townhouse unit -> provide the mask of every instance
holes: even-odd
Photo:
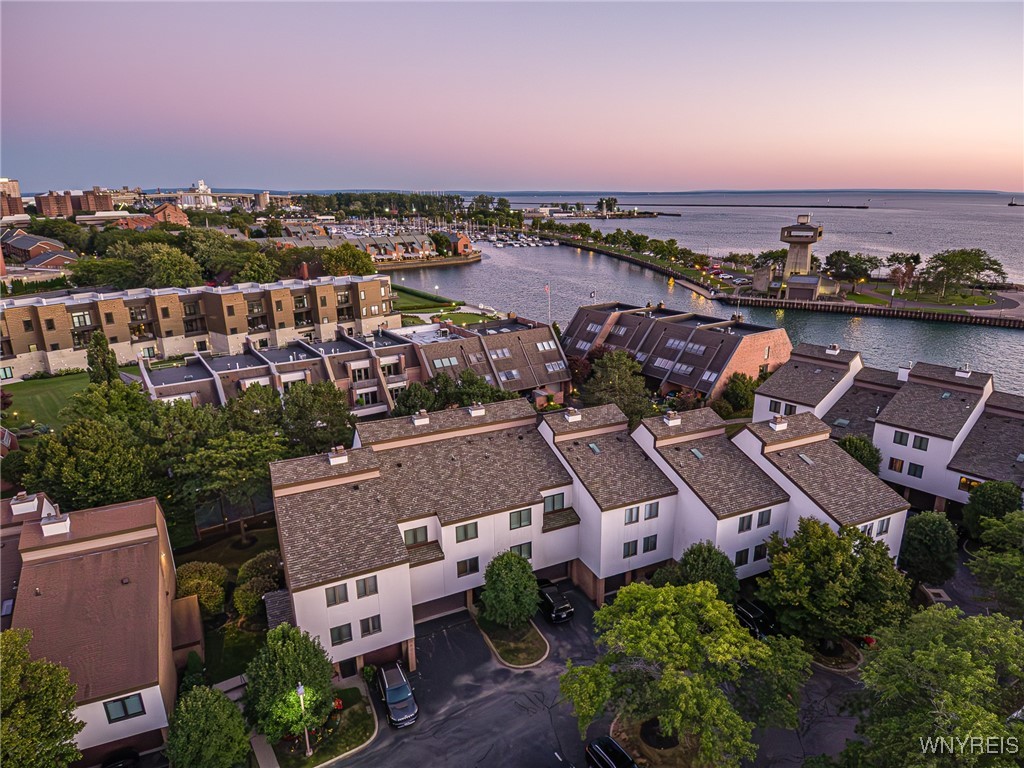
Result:
[[[66,251],[66,246],[58,240],[31,235],[21,229],[5,229],[0,235],[0,247],[5,258],[12,263],[23,263],[33,258],[49,252]]]
[[[883,455],[879,476],[902,493],[915,508],[936,509],[956,514],[969,497],[970,490],[985,480],[1009,481],[1024,487],[1024,397],[995,390],[994,376],[963,366],[959,368],[922,363],[907,363],[894,372],[864,366],[859,352],[801,344],[794,350],[791,360],[760,386],[755,395],[754,422],[760,422],[781,415],[811,413],[829,425],[833,440],[854,434],[871,440]]]
[[[138,358],[165,358],[206,351],[222,354],[241,354],[250,338],[255,345],[280,347],[300,338],[315,343],[353,334],[367,334],[387,326],[401,326],[401,318],[394,308],[390,277],[375,275],[363,277],[325,277],[312,280],[283,280],[269,284],[245,283],[221,287],[166,288],[103,292],[74,290],[51,294],[14,297],[0,301],[1,379],[15,378],[40,371],[51,372],[86,366],[86,349],[93,332],[104,332],[120,364],[132,363]]]
[[[154,498],[65,514],[43,494],[21,494],[0,506],[0,528],[5,552],[2,566],[3,626],[31,630],[30,655],[66,666],[76,687],[75,716],[85,724],[75,741],[83,756],[78,766],[96,766],[121,749],[132,748],[142,753],[157,750],[164,745],[177,690],[177,670],[183,667],[191,650],[203,655],[203,633],[197,597],[175,599],[175,566],[162,510]]]
[[[677,392],[695,393],[709,400],[719,397],[732,373],[742,373],[755,377],[773,371],[788,360],[792,347],[785,329],[754,325],[743,321],[741,314],[728,319],[668,309],[663,305],[640,307],[618,303],[580,307],[564,331],[563,345],[570,356],[584,356],[597,347],[628,351],[643,367],[643,373],[652,387],[661,395]]]
[[[492,557],[509,549],[528,559],[539,577],[572,579],[597,605],[626,583],[645,578],[697,541],[710,540],[732,556],[741,579],[767,570],[766,543],[772,533],[791,534],[801,516],[814,516],[836,529],[851,524],[886,542],[896,557],[908,503],[829,440],[829,428],[809,414],[751,427],[731,441],[725,435],[725,423],[708,409],[647,419],[630,435],[627,418],[614,404],[538,415],[525,398],[358,424],[353,448],[271,464],[271,478],[288,593],[274,598],[274,621],[287,620],[318,636],[343,675],[364,665],[401,657],[414,667],[416,623],[467,607],[483,584],[483,574]]]
[[[462,328],[446,323],[338,337],[332,341],[293,341],[282,347],[268,347],[266,340],[247,337],[241,353],[224,355],[195,354],[180,362],[162,364],[140,359],[142,383],[154,399],[221,405],[253,384],[275,387],[282,395],[296,380],[311,383],[328,381],[349,393],[349,406],[358,417],[391,412],[397,395],[412,382],[422,382],[441,372],[457,377],[464,369],[474,370],[493,386],[528,397],[540,406],[562,400],[569,379],[568,366],[550,326],[519,319],[505,319]],[[502,339],[500,345],[491,336]]]

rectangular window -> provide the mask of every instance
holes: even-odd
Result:
[[[456,541],[461,542],[478,538],[478,524],[474,522],[455,527],[456,529]]]
[[[259,315],[264,313],[263,305],[262,301],[252,301],[247,303],[247,313],[250,315]]]
[[[645,504],[644,519],[653,519],[659,517],[659,502],[653,502]]]
[[[894,433],[893,441],[895,444],[904,446],[908,445],[909,433],[897,430]]]
[[[348,623],[343,625],[330,627],[331,645],[334,646],[340,645],[346,642],[349,642],[353,640],[351,625],[352,624]]]
[[[4,380],[13,378],[13,368],[9,367],[0,368],[0,380]]]
[[[107,718],[109,723],[113,723],[134,717],[144,715],[145,711],[141,695],[137,693],[126,697],[110,701],[104,703]]]
[[[564,508],[564,493],[559,493],[544,497],[544,512],[550,512],[560,510]]]
[[[407,530],[404,533],[404,538],[406,546],[414,546],[420,544],[426,543],[428,532],[427,526],[423,526]]]
[[[672,367],[672,361],[666,358],[660,357],[656,357],[651,364],[655,367],[664,369],[668,369]]]
[[[627,558],[632,557],[637,555],[638,540],[633,540],[628,542],[624,543],[623,548],[623,558]]]
[[[576,342],[576,346],[580,351],[587,352],[592,348],[592,343],[580,340]]]
[[[283,311],[283,302],[280,300],[276,300],[275,303],[275,309],[278,313]]]
[[[45,327],[47,331],[51,331],[55,330],[55,324],[53,319],[45,319]]]
[[[860,527],[861,532],[862,532],[869,537],[873,537],[874,527],[874,523],[868,523]]]
[[[718,376],[718,372],[708,370],[703,373],[702,377],[702,381],[713,382],[717,380]]]
[[[657,546],[657,535],[650,535],[643,538],[643,552],[646,553],[651,552],[656,550]]]
[[[748,563],[749,559],[749,550],[747,549],[736,551],[734,561],[736,567],[744,566]]]
[[[770,346],[766,346],[764,356],[764,360],[768,360],[770,356]]]
[[[320,306],[322,307],[326,307],[327,305],[327,297],[325,296],[321,296],[320,299]]]
[[[636,523],[639,521],[639,507],[637,506],[625,509],[625,524],[628,525]]]
[[[294,297],[294,310],[303,310],[309,308],[309,303],[308,296],[304,295]]]
[[[235,309],[233,305],[228,305],[226,309],[227,313],[227,316],[234,316],[235,314]]]
[[[552,340],[547,340],[549,341],[537,342],[537,348],[539,351],[552,350],[556,349],[556,343]]]
[[[601,330],[602,326],[596,323],[589,323],[586,328],[587,331],[591,333],[597,333]]]
[[[888,533],[890,528],[891,518],[885,518],[878,521],[877,530],[877,535],[880,536],[884,535]]]
[[[771,509],[759,511],[758,515],[757,526],[759,528],[764,527],[770,525],[771,519]]]
[[[326,602],[328,607],[343,603],[348,602],[347,584],[336,585],[325,589]]]
[[[377,576],[371,576],[356,581],[357,591],[357,597],[362,598],[379,593],[378,592]]]
[[[448,367],[455,367],[458,363],[457,359],[453,357],[435,359],[433,362],[434,367],[439,370]]]
[[[457,562],[457,576],[461,577],[479,572],[479,557],[473,557],[468,559]]]
[[[683,376],[689,376],[694,371],[694,366],[680,363],[676,363],[673,367],[673,370]]]
[[[738,528],[738,532],[741,533],[751,530],[752,526],[752,521],[753,517],[751,513],[743,516],[739,518]]]
[[[791,404],[786,403],[788,404],[784,404],[784,408],[783,415],[794,415],[796,412],[796,406]]]
[[[376,634],[381,632],[381,618],[379,614],[360,620],[360,624],[361,636],[364,637],[371,635]]]
[[[484,362],[485,358],[484,354],[480,352],[472,352],[468,354],[468,359],[471,364],[478,364]]]
[[[913,439],[913,448],[918,450],[927,451],[929,443],[929,438],[915,435]]]
[[[161,309],[161,317],[165,319],[170,318],[170,311],[168,306],[162,306]]]
[[[114,315],[110,312],[106,312],[104,316],[105,322],[106,324],[110,325],[114,323]],[[194,307],[196,305],[189,305]]]
[[[60,347],[59,343],[53,343],[49,346],[51,351],[59,351]],[[110,343],[116,343],[117,337],[115,336],[110,338]],[[34,350],[29,349],[33,352]],[[33,344],[29,346],[34,346]]]
[[[769,411],[773,413],[780,414],[781,412],[781,405],[780,401],[774,400],[770,400],[769,405]]]
[[[959,478],[958,489],[961,491],[968,492],[968,493],[981,484],[980,481],[962,476]]]
[[[510,530],[531,526],[531,516],[532,510],[529,508],[515,511],[510,513]]]
[[[498,348],[490,351],[490,355],[493,360],[509,358],[511,356],[510,352],[508,348]]]
[[[517,369],[509,369],[511,370],[499,372],[499,378],[503,381],[511,381],[520,378],[520,375]]]
[[[72,324],[74,328],[86,327],[92,325],[91,313],[86,311],[87,312],[80,312],[72,313]]]
[[[888,468],[892,472],[903,473],[904,460],[893,457],[889,459]]]
[[[565,370],[566,367],[564,362],[560,361],[556,361],[554,362],[546,363],[545,367],[548,372],[553,372]]]
[[[755,562],[766,559],[767,555],[767,545],[765,542],[754,547],[753,559]]]
[[[923,474],[924,466],[910,462],[908,466],[908,475],[912,477],[919,478],[923,478]]]
[[[510,550],[515,553],[528,560],[532,558],[532,542],[525,542],[518,545],[514,545],[510,547]]]

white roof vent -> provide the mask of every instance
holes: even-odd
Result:
[[[37,507],[37,498],[35,494],[29,495],[24,491],[20,491],[11,501],[11,513],[16,516],[22,514],[35,511]]]
[[[70,517],[67,513],[62,514],[56,505],[46,510],[41,520],[42,531],[44,536],[49,536],[57,534],[67,534],[70,530]]]
[[[969,364],[965,363],[956,370],[955,376],[963,378],[969,378],[971,374],[971,369]]]
[[[913,366],[913,361],[909,361],[906,363],[900,363],[897,374],[898,381],[904,382],[908,381],[909,374]]]
[[[769,427],[775,431],[782,431],[788,428],[788,424],[784,417],[780,415],[776,415],[770,423]]]
[[[571,407],[566,409],[564,417],[567,422],[576,422],[581,421],[582,416],[576,408]]]
[[[838,344],[830,344],[826,347],[825,354],[830,355],[836,356],[840,353],[840,348]]]
[[[679,426],[681,423],[681,418],[678,412],[670,409],[664,416],[663,422],[668,426]]]
[[[412,425],[419,426],[426,425],[430,423],[429,415],[425,410],[420,410],[417,414],[412,415]]]
[[[332,466],[343,464],[348,462],[348,458],[347,450],[342,446],[337,446],[328,453],[329,464]]]
[[[468,407],[468,412],[471,417],[476,417],[481,416],[485,414],[485,409],[482,403],[478,402],[475,402]]]

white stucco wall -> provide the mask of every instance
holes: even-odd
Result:
[[[86,725],[74,740],[80,750],[100,745],[165,727],[169,724],[159,686],[154,686],[137,691],[142,695],[145,714],[112,723],[108,721],[103,701],[89,703],[76,707],[75,716]],[[126,695],[119,695],[108,700],[121,699]]]

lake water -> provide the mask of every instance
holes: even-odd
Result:
[[[547,322],[549,305],[545,285],[551,285],[550,318],[564,327],[579,305],[615,300],[641,306],[662,301],[672,308],[727,318],[735,309],[704,298],[680,286],[669,286],[665,276],[617,259],[564,246],[498,249],[487,243],[477,243],[484,254],[480,264],[392,272],[393,283],[433,292],[474,305],[482,305]],[[954,366],[969,362],[975,369],[995,373],[998,389],[1024,394],[1024,331],[947,323],[881,319],[836,314],[745,308],[740,309],[751,322],[785,328],[794,343],[839,344],[843,347],[861,351],[867,365],[894,370],[901,361],[916,360]]]

